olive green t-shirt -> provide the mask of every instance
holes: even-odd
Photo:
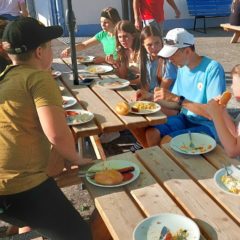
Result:
[[[50,151],[50,143],[44,134],[40,124],[36,109],[43,106],[58,106],[62,109],[62,98],[56,82],[52,77],[50,72],[38,70],[25,65],[20,65],[11,69],[0,82],[0,195],[5,195],[12,194],[28,190],[38,185],[48,178],[45,172]]]

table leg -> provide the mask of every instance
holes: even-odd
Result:
[[[77,140],[78,150],[80,157],[83,158],[83,145],[84,139],[82,138],[78,138]]]
[[[97,159],[99,159],[106,160],[106,156],[100,140],[98,136],[96,135],[94,136],[90,136],[90,138],[92,145],[94,149],[94,151],[96,155]]]
[[[240,36],[240,32],[235,32],[230,42],[231,43],[237,43]]]
[[[113,240],[113,239],[110,234],[106,226],[97,210],[98,209],[95,209],[91,216],[90,221],[91,231],[92,229],[93,240]]]

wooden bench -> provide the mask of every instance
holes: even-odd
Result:
[[[231,43],[237,43],[240,36],[240,26],[230,25],[232,24],[227,23],[225,24],[220,24],[220,25],[224,30],[229,31],[233,31],[234,33],[232,38],[230,42]]]
[[[205,34],[206,32],[206,18],[221,17],[226,17],[230,15],[231,11],[231,4],[232,0],[187,0],[189,15],[195,17],[194,22],[194,26],[193,28],[195,31],[196,27],[197,19],[203,19],[203,30]]]

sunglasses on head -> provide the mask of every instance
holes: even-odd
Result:
[[[179,42],[171,39],[163,39],[164,44],[169,45],[175,45],[179,44]],[[183,44],[190,46],[192,46],[192,44],[187,43],[183,42]]]

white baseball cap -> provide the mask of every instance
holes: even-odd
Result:
[[[184,29],[182,28],[176,28],[169,31],[164,39],[164,47],[159,51],[158,56],[160,56],[164,58],[168,58],[172,56],[178,49],[188,47],[194,45],[195,41],[194,36]]]

